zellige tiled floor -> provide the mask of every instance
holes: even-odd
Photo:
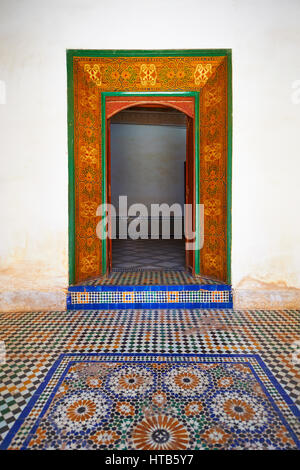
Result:
[[[247,311],[223,310],[128,310],[126,311],[92,311],[5,313],[0,314],[0,338],[4,343],[6,351],[6,360],[0,367],[0,411],[1,415],[0,428],[1,437],[4,438],[59,356],[63,353],[111,353],[128,354],[132,353],[213,354],[258,354],[296,406],[300,407],[299,310],[274,311],[251,310]],[[295,416],[293,425],[295,430],[299,432],[299,424]]]

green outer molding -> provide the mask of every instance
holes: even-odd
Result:
[[[74,92],[73,69],[73,58],[68,55],[67,58],[67,88],[68,96],[67,111],[68,133],[68,205],[69,207],[68,212],[69,216],[68,227],[68,236],[69,244],[68,248],[69,254],[69,284],[75,283],[75,190],[74,157]]]
[[[106,202],[106,132],[105,123],[106,125],[106,112],[105,105],[107,96],[137,96],[135,97],[151,96],[155,97],[160,96],[174,97],[176,96],[193,97],[195,101],[195,193],[196,203],[199,203],[200,187],[200,176],[199,153],[199,92],[101,92],[101,108],[102,130],[102,136],[101,140],[102,144],[102,205]],[[199,214],[196,210],[195,223],[196,236],[195,265],[195,273],[200,274],[200,261],[199,240]],[[107,248],[106,239],[102,239],[102,273],[105,274],[107,267]]]
[[[232,230],[232,216],[231,212],[232,202],[232,53],[231,49],[204,49],[150,50],[85,50],[70,49],[66,51],[67,55],[67,72],[68,116],[68,149],[69,191],[68,189],[69,213],[69,283],[72,284],[75,280],[75,186],[74,163],[74,91],[73,68],[73,57],[145,57],[200,56],[216,57],[217,56],[226,56],[228,61],[228,134],[227,177],[227,282],[231,285],[231,252]],[[196,113],[199,113],[199,106],[196,106]],[[168,92],[161,92],[162,95],[168,95]],[[199,146],[199,139],[194,145]],[[198,95],[195,101],[200,99]],[[199,127],[199,115],[197,121]]]
[[[208,49],[200,50],[196,49],[160,50],[99,50],[67,49],[67,55],[73,58],[74,57],[151,57],[194,56],[206,56],[210,57],[223,56],[227,56],[231,54],[231,49]]]
[[[227,81],[227,97],[228,101],[227,104],[228,120],[227,125],[228,129],[227,148],[227,283],[231,285],[231,263],[232,241],[232,55],[230,50],[227,55],[227,70],[228,74]]]

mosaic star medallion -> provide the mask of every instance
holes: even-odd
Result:
[[[3,441],[1,449],[123,449],[134,450],[269,449],[300,449],[300,444],[295,431],[295,414],[293,403],[269,371],[259,355],[245,354],[204,354],[188,355],[170,354],[166,355],[144,354],[122,355],[118,354],[62,354],[50,370],[43,382]]]

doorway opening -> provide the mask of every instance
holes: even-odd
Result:
[[[195,274],[195,256],[193,243],[195,223],[195,141],[194,108],[193,98],[181,100],[159,99],[154,101],[151,97],[136,98],[126,103],[114,96],[110,102],[107,98],[106,136],[107,202],[113,206],[113,212],[108,216],[109,236],[107,243],[107,275],[113,271],[153,271],[164,270],[179,271],[189,270],[191,274]],[[121,208],[121,199],[126,201],[126,209]]]
[[[149,270],[186,270],[184,222],[185,184],[187,117],[187,115],[174,108],[144,105],[124,109],[110,118],[111,201],[116,210],[115,218],[112,215],[112,223],[115,227],[115,237],[112,241],[112,271]],[[119,210],[119,197],[126,196],[128,208],[135,204],[142,204],[147,211],[146,215],[138,211],[136,216],[122,216]],[[163,209],[165,204],[174,209],[170,212],[152,214],[153,203]],[[138,233],[133,240],[129,235],[124,239],[124,228],[128,235],[136,228]]]

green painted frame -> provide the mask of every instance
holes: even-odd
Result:
[[[67,108],[68,130],[68,211],[69,217],[68,222],[69,276],[69,283],[72,284],[75,280],[75,186],[74,163],[74,94],[73,61],[73,57],[126,57],[143,56],[147,57],[164,56],[209,56],[213,57],[220,56],[226,56],[228,75],[227,84],[228,88],[227,93],[228,126],[227,143],[227,245],[227,283],[231,285],[231,262],[232,240],[232,49],[187,49],[165,50],[100,50],[70,49],[66,51],[67,73]],[[160,92],[166,95],[169,93]]]
[[[185,97],[193,97],[195,105],[195,187],[195,195],[196,203],[199,203],[200,193],[200,158],[199,151],[200,147],[199,122],[199,92],[101,92],[101,104],[102,134],[101,138],[103,153],[103,155],[106,155],[106,97],[117,96],[144,97],[149,96],[154,98],[159,96],[172,97],[176,97],[180,96]],[[106,158],[102,158],[102,204],[106,203],[106,181],[107,177],[106,166]],[[102,244],[102,273],[105,274],[107,267],[107,246],[106,239],[103,239]],[[195,251],[195,274],[200,274],[200,256],[199,247]],[[196,246],[199,246],[199,215],[197,210],[195,216]]]

